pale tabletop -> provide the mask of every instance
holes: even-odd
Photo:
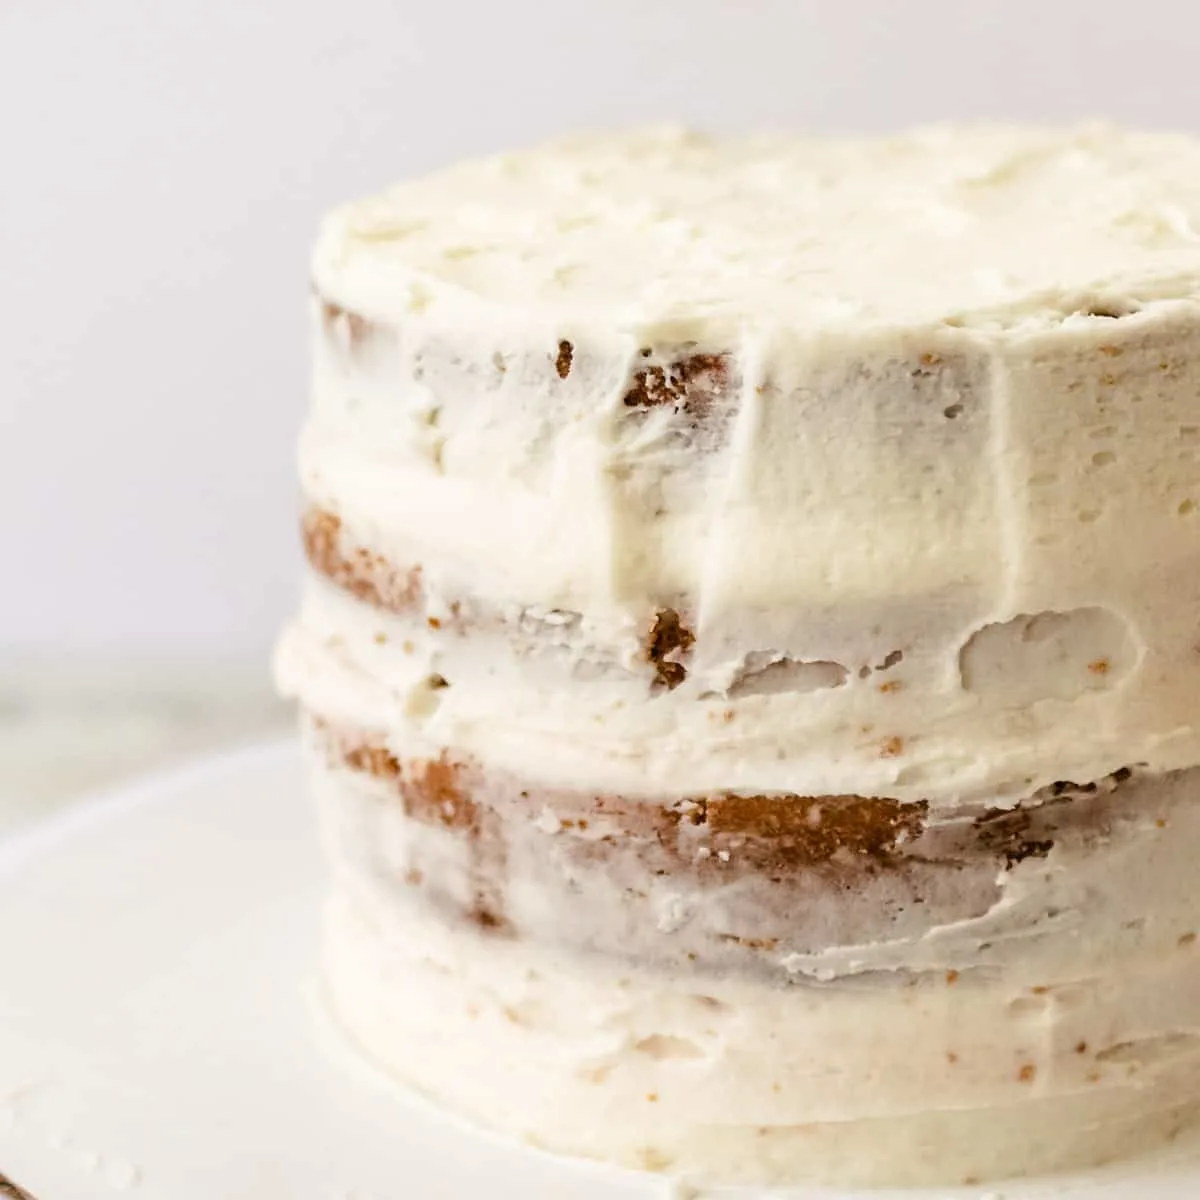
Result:
[[[135,661],[124,655],[45,655],[0,659],[0,837],[133,777],[220,750],[286,734],[291,724],[291,710],[273,694],[266,661],[240,659],[222,663],[181,656],[143,657]]]
[[[291,712],[271,691],[266,662],[239,660],[222,663],[177,657],[131,660],[126,656],[28,655],[0,662],[0,839],[136,776],[231,747],[285,734],[291,723]],[[0,1200],[35,1200],[26,1190],[0,1172]]]

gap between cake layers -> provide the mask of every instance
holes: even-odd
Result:
[[[417,1086],[480,1120],[559,1150],[728,1178],[953,1182],[1100,1161],[1173,1136],[1193,1119],[1200,1095],[1196,1008],[1198,900],[1187,894],[1195,830],[1198,556],[1191,524],[1200,487],[1196,297],[1167,290],[955,322],[680,336],[669,324],[606,334],[489,310],[484,326],[471,298],[430,304],[416,290],[405,314],[358,312],[331,266],[317,275],[315,401],[302,452],[310,578],[301,615],[280,648],[280,678],[308,712],[306,735],[335,871],[326,974],[336,1015],[371,1054]]]

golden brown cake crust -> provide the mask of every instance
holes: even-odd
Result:
[[[357,598],[389,612],[407,614],[419,611],[423,604],[422,572],[419,566],[398,568],[370,549],[349,543],[343,533],[341,519],[333,513],[317,508],[308,508],[302,517],[302,540],[307,559],[314,570]]]
[[[432,631],[444,630],[461,634],[469,629],[497,628],[505,624],[502,615],[482,602],[466,598],[452,599],[436,616],[431,614],[421,565],[398,565],[379,553],[348,538],[336,513],[311,505],[303,513],[301,524],[304,553],[312,570],[339,589],[387,613],[420,620]],[[653,672],[654,687],[671,690],[686,680],[686,663],[696,640],[686,618],[676,608],[662,607],[649,612],[644,620],[644,659]]]
[[[856,795],[822,796],[739,794],[640,796],[601,794],[519,778],[453,751],[406,755],[385,733],[308,715],[308,742],[330,779],[328,819],[339,832],[344,859],[401,903],[420,906],[495,934],[664,964],[701,974],[734,970],[777,979],[780,956],[924,935],[938,927],[979,918],[999,902],[1009,871],[1042,872],[1041,862],[1061,845],[1067,854],[1106,847],[1126,825],[1136,838],[1148,822],[1146,807],[1162,794],[1161,777],[1121,770],[1093,783],[1059,782],[1002,811],[979,805],[947,819],[924,802]],[[676,925],[677,901],[691,913]],[[1172,813],[1155,814],[1164,828]],[[631,958],[632,930],[640,950]]]
[[[680,828],[704,831],[721,849],[725,841],[736,841],[741,851],[751,850],[759,868],[800,869],[829,863],[836,855],[870,858],[881,864],[890,861],[902,845],[920,836],[928,804],[862,796],[741,795],[730,793],[713,796],[646,799],[550,789],[486,772],[478,764],[444,754],[435,759],[401,759],[386,746],[383,734],[344,728],[318,717],[315,722],[328,752],[347,767],[394,785],[409,819],[479,836],[488,807],[513,807],[533,817],[550,803],[556,811],[575,813],[561,822],[569,827],[599,815],[620,824],[626,833],[652,837],[661,847],[679,839]],[[490,795],[503,795],[498,805],[486,805],[471,798],[485,788]]]

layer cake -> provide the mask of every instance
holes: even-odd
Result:
[[[711,138],[671,129],[579,137],[454,168],[336,211],[322,226],[313,263],[314,386],[300,453],[308,570],[302,607],[277,652],[280,686],[297,699],[333,872],[324,975],[334,1015],[365,1052],[421,1091],[478,1121],[554,1150],[727,1182],[950,1183],[1093,1164],[1174,1139],[1200,1113],[1200,891],[1191,886],[1200,820],[1200,143],[1087,125],[1069,130],[934,127],[891,139]]]

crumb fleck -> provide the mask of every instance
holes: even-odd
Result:
[[[732,934],[721,934],[720,936],[723,941],[733,942],[749,949],[770,951],[775,949],[778,945],[778,938],[764,938],[742,937]]]
[[[897,692],[903,687],[902,681],[898,680],[889,680],[879,685],[878,690],[880,693],[889,694]]]
[[[555,362],[556,371],[560,379],[566,379],[571,371],[573,359],[573,346],[571,342],[566,340],[559,340],[557,355]]]
[[[699,354],[664,365],[651,365],[635,373],[623,401],[625,408],[642,409],[666,406],[698,416],[704,416],[728,384],[728,357],[723,354]]]
[[[959,1057],[957,1053],[952,1051],[948,1051],[946,1056],[947,1060],[950,1065],[954,1065],[958,1063]]]
[[[1036,1065],[1027,1063],[1020,1067],[1017,1076],[1018,1081],[1022,1083],[1032,1083],[1036,1076]]]
[[[1110,665],[1108,659],[1101,658],[1094,660],[1088,664],[1088,668],[1089,672],[1099,675],[1105,674],[1109,671]]]
[[[676,659],[687,654],[695,642],[695,635],[685,624],[676,610],[667,608],[658,611],[647,642],[645,653],[646,660],[655,667],[655,685],[671,690],[683,683],[687,674],[685,666]]]
[[[1080,1040],[1075,1047],[1075,1053],[1079,1055],[1083,1055],[1087,1053],[1088,1047],[1088,1043],[1084,1040]]]
[[[953,985],[959,981],[960,974],[957,970],[951,969],[946,972],[945,979],[947,985]]]
[[[880,757],[886,758],[897,757],[904,751],[904,740],[895,734],[884,739],[880,748]]]
[[[1194,932],[1189,932],[1182,935],[1178,938],[1178,946],[1185,947],[1195,944],[1198,935]]]
[[[435,630],[440,629],[442,623],[439,618],[431,616],[427,618],[427,623],[429,627]]]

